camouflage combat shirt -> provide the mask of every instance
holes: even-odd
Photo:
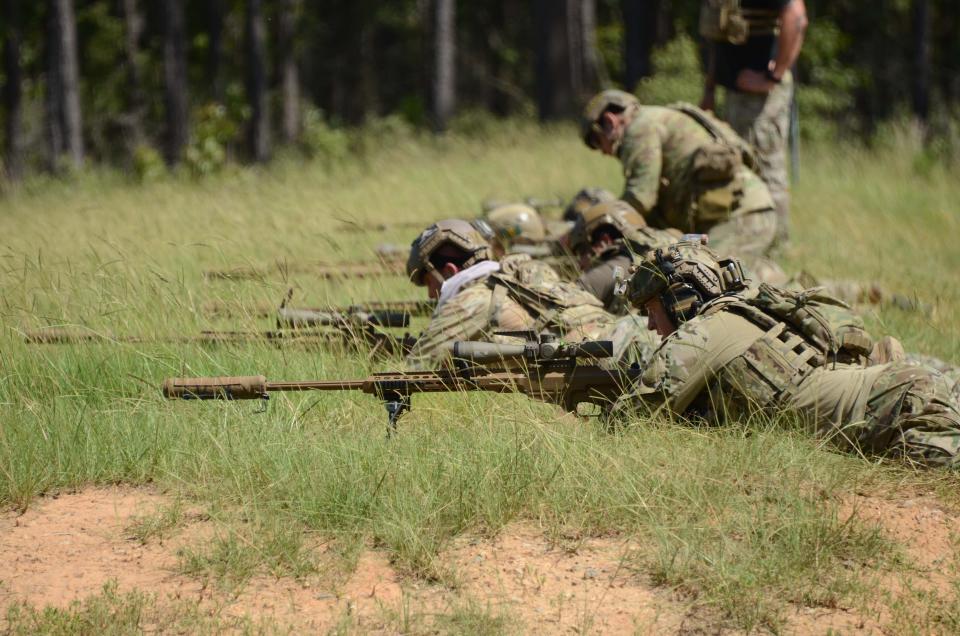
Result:
[[[764,330],[741,315],[722,308],[717,311],[695,317],[666,338],[644,366],[642,377],[632,392],[620,405],[625,410],[665,409],[676,415],[715,423],[745,417],[761,409],[770,412],[790,412],[822,436],[830,438],[843,447],[867,454],[904,456],[927,465],[957,466],[960,449],[960,409],[950,381],[932,368],[900,361],[872,366],[834,363],[816,365],[802,359],[803,339],[779,322],[779,329]]]
[[[657,106],[640,106],[628,124],[616,153],[623,166],[625,185],[622,197],[642,214],[650,225],[657,228],[676,228],[684,232],[706,232],[723,218],[705,219],[696,206],[697,191],[689,170],[693,154],[700,148],[715,141],[710,133],[693,118],[675,109]],[[736,179],[727,186],[730,191],[715,193],[730,200],[726,218],[753,212],[773,209],[773,202],[763,181],[748,168],[741,166],[738,170]]]

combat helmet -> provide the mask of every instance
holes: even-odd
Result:
[[[420,286],[425,285],[424,275],[429,272],[439,275],[432,259],[437,250],[444,246],[450,245],[463,252],[466,257],[460,264],[464,268],[492,258],[490,243],[489,227],[485,222],[473,223],[457,219],[449,219],[436,222],[421,233],[412,243],[406,266],[406,272],[411,281]]]
[[[743,290],[747,287],[744,273],[738,260],[731,258],[723,259],[700,242],[683,241],[669,247],[657,249],[640,264],[633,274],[628,285],[627,294],[630,301],[635,307],[641,307],[654,297],[659,297],[672,321],[678,325],[696,316],[706,303],[726,293]]]
[[[569,246],[576,254],[584,251],[592,245],[595,232],[605,226],[609,226],[616,230],[622,237],[627,237],[637,230],[646,226],[646,220],[632,206],[624,201],[615,199],[596,204],[577,216],[569,237]]]
[[[539,244],[546,240],[547,230],[541,215],[532,206],[517,203],[499,206],[489,212],[485,219],[492,229],[495,235],[506,247],[510,244]]]
[[[602,114],[610,110],[622,112],[637,108],[640,104],[638,98],[632,94],[618,89],[609,89],[601,92],[592,98],[585,106],[580,120],[581,137],[586,145],[591,148],[596,148],[595,134],[599,132],[599,120]]]
[[[563,216],[563,220],[569,222],[575,222],[578,216],[593,206],[601,202],[615,200],[616,196],[612,193],[602,188],[594,187],[586,187],[576,193],[564,211]]]

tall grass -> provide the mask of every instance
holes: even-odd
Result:
[[[856,598],[861,584],[850,564],[881,565],[896,548],[876,529],[839,516],[839,502],[853,488],[891,489],[929,478],[841,455],[776,422],[747,422],[722,429],[694,429],[666,422],[640,421],[616,433],[517,396],[457,395],[414,397],[414,411],[401,420],[401,435],[387,442],[385,411],[372,397],[356,394],[277,395],[270,403],[166,403],[158,393],[164,376],[262,373],[273,379],[354,377],[400,365],[345,351],[313,351],[260,344],[222,348],[167,344],[26,346],[18,333],[42,325],[74,325],[110,334],[175,335],[210,327],[264,329],[271,326],[250,316],[212,321],[200,309],[206,300],[279,300],[291,284],[304,302],[348,303],[377,298],[410,298],[423,294],[398,277],[334,282],[295,278],[232,283],[203,281],[202,270],[243,264],[367,258],[378,243],[408,244],[416,230],[347,233],[342,224],[387,223],[476,215],[484,197],[568,196],[586,184],[618,188],[618,164],[585,151],[567,127],[545,130],[516,125],[481,142],[464,138],[383,140],[366,158],[331,169],[321,164],[283,163],[265,171],[242,170],[201,182],[174,180],[142,186],[128,185],[112,175],[90,174],[76,183],[38,182],[0,202],[0,504],[24,510],[40,494],[98,483],[153,483],[204,505],[221,528],[215,540],[184,555],[184,570],[236,586],[258,570],[303,578],[318,569],[310,538],[331,537],[348,553],[367,540],[386,547],[408,574],[444,582],[452,573],[438,556],[453,537],[467,530],[494,533],[515,519],[533,519],[555,538],[615,532],[639,536],[644,547],[628,563],[659,581],[689,591],[743,627],[780,627],[785,603],[832,606]],[[935,305],[932,317],[884,307],[869,313],[873,329],[898,333],[909,348],[960,361],[958,210],[960,184],[935,170],[917,174],[908,152],[810,148],[794,199],[795,248],[788,262],[820,276],[869,280]]]

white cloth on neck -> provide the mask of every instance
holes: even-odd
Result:
[[[437,306],[437,310],[458,293],[463,286],[478,279],[485,277],[495,272],[500,270],[500,265],[497,261],[487,260],[476,264],[466,269],[459,272],[450,278],[445,280],[441,288]]]

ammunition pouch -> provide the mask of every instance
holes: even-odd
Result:
[[[692,177],[699,184],[709,184],[726,182],[735,177],[742,163],[740,153],[734,148],[724,143],[714,142],[700,147],[692,155],[690,168]]]
[[[746,402],[749,407],[763,409],[775,404],[782,404],[784,399],[792,394],[813,367],[810,362],[817,354],[816,350],[805,343],[801,337],[786,331],[784,323],[777,323],[743,353],[725,366],[721,380],[723,387]]]
[[[539,333],[545,330],[558,331],[565,334],[584,324],[606,316],[601,302],[594,296],[573,283],[558,281],[548,281],[542,285],[527,284],[501,271],[490,276],[488,283],[494,288],[494,298],[503,293],[522,306],[536,319],[534,330]]]
[[[707,144],[697,149],[691,158],[690,166],[691,196],[688,226],[689,231],[708,228],[717,223],[727,220],[742,196],[744,184],[741,171],[742,161],[738,150],[723,143],[716,142]]]
[[[763,9],[742,9],[740,0],[704,0],[701,5],[699,20],[699,34],[708,41],[729,43],[736,45],[744,44],[751,36],[776,35],[779,30],[778,11]]]

